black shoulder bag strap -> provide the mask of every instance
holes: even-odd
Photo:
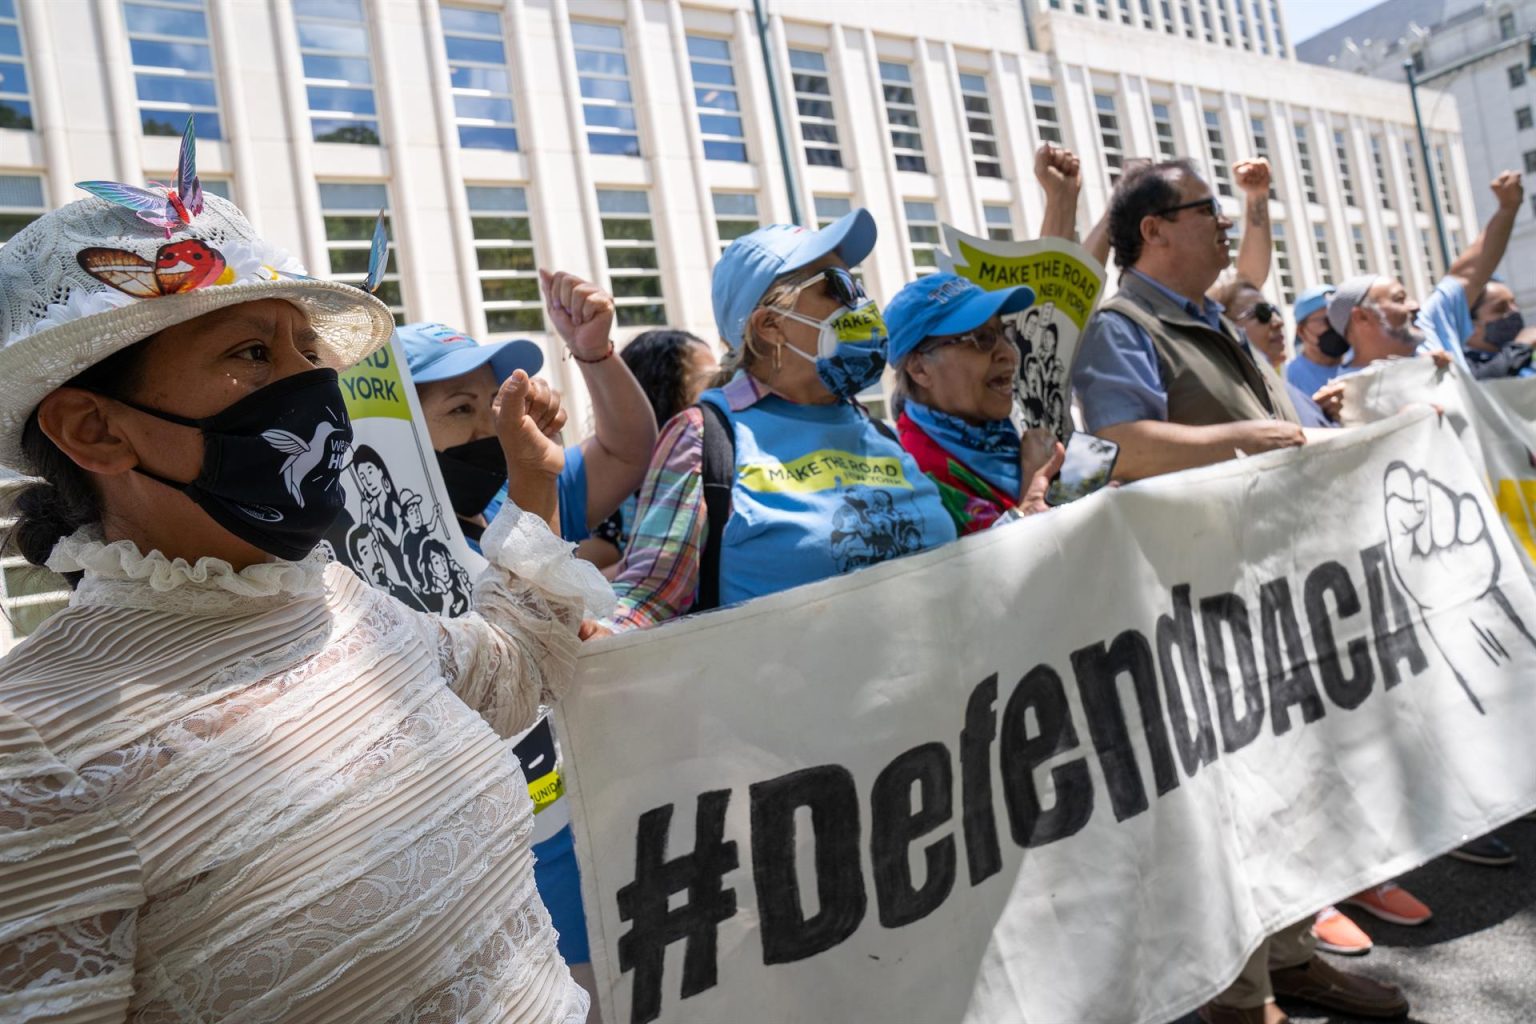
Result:
[[[698,595],[691,611],[701,612],[720,607],[720,587],[721,546],[724,528],[731,514],[733,488],[736,475],[735,439],[733,427],[725,413],[712,402],[702,401],[697,404],[703,415],[703,493],[707,523],[707,533],[700,557]]]

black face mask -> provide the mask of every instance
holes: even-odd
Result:
[[[1484,338],[1489,344],[1502,348],[1514,341],[1525,327],[1523,315],[1519,310],[1513,310],[1504,317],[1486,324],[1484,330]]]
[[[1330,328],[1322,333],[1317,343],[1319,351],[1326,356],[1333,359],[1342,358],[1349,350],[1349,345],[1346,339]]]
[[[435,452],[453,510],[460,518],[471,519],[482,514],[508,478],[506,459],[498,437],[491,436]]]
[[[352,430],[335,370],[322,368],[288,377],[262,388],[208,418],[188,418],[118,399],[129,407],[168,422],[200,430],[204,445],[202,469],[190,484],[168,479],[139,466],[136,471],[187,495],[217,523],[242,540],[283,559],[299,559],[310,553],[344,508],[344,493],[339,484],[352,439]]]

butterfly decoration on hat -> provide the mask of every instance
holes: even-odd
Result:
[[[189,116],[182,138],[174,186],[151,182],[153,189],[147,189],[111,181],[79,181],[76,186],[112,203],[131,210],[141,219],[164,230],[167,239],[171,238],[173,229],[181,225],[189,225],[204,209],[203,191],[196,170],[196,156],[195,119]]]

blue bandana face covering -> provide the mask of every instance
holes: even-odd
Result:
[[[932,409],[908,398],[903,412],[942,449],[1004,494],[1017,498],[1021,495],[1021,437],[1009,420],[992,421],[979,425],[973,425],[958,417]]]

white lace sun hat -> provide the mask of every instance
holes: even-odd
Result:
[[[123,208],[97,198],[82,199],[40,217],[0,248],[0,465],[30,472],[20,445],[24,423],[43,398],[93,364],[168,327],[232,305],[269,298],[287,299],[306,312],[333,366],[348,367],[388,342],[395,325],[386,305],[355,286],[310,278],[291,255],[262,241],[234,204],[209,194],[202,212],[167,235]]]

